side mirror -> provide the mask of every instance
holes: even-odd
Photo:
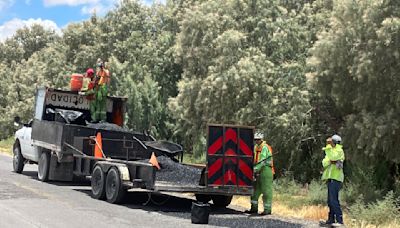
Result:
[[[19,125],[20,127],[20,117],[19,116],[15,116],[14,119],[14,126],[18,127]]]

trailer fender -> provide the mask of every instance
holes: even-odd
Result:
[[[116,167],[118,170],[122,181],[130,181],[130,179],[129,168],[124,164],[110,162],[104,161],[100,161],[96,164],[99,165],[105,174],[109,172],[107,171],[112,167]]]
[[[130,180],[130,176],[128,167],[124,164],[116,164],[115,166],[117,167],[120,174],[121,180],[124,181],[128,181]]]

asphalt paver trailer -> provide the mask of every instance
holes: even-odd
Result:
[[[126,98],[120,97],[107,97],[107,121],[103,123],[90,123],[89,99],[75,92],[46,88],[41,88],[37,90],[35,101],[34,118],[16,132],[13,150],[13,166],[15,172],[21,173],[25,163],[38,163],[38,179],[42,181],[72,181],[75,176],[91,177],[92,198],[104,199],[112,203],[120,203],[128,189],[139,189],[150,192],[171,192],[194,193],[199,201],[206,202],[212,200],[215,205],[225,207],[230,203],[233,195],[251,195],[253,191],[253,139],[254,127],[212,124],[208,126],[207,147],[207,163],[203,165],[182,164],[183,150],[181,145],[166,141],[157,140],[145,132],[137,132],[128,130],[122,126],[126,105]],[[160,165],[160,170],[150,161],[155,158]],[[96,150],[101,152],[101,156],[96,156]]]

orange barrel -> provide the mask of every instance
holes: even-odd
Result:
[[[81,74],[72,74],[71,77],[70,83],[70,87],[71,91],[80,91],[82,89],[83,83],[83,75]]]

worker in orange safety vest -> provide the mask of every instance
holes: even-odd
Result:
[[[263,201],[264,211],[259,215],[267,215],[271,214],[272,210],[272,192],[273,176],[274,172],[273,168],[272,149],[263,139],[263,133],[256,133],[254,137],[256,145],[254,147],[254,174],[255,178],[254,189],[254,193],[251,198],[251,209],[246,213],[254,214],[258,213],[258,200],[261,195],[263,196]]]

